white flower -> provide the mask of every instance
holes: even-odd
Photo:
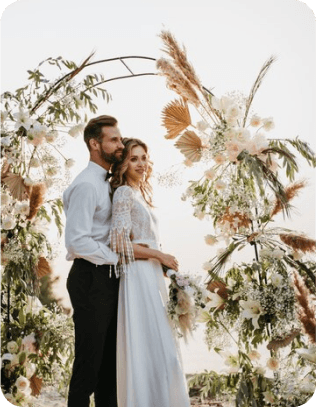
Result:
[[[202,132],[206,130],[209,126],[210,125],[206,122],[204,121],[200,121],[196,123],[196,126],[197,130]]]
[[[42,144],[46,141],[47,127],[44,125],[36,121],[32,126],[28,132],[27,139],[28,143],[33,144],[31,145],[37,146]]]
[[[12,141],[11,140],[11,136],[7,136],[5,137],[1,137],[1,145],[7,147],[9,147],[10,146]]]
[[[278,369],[280,365],[278,358],[272,357],[268,359],[266,365],[269,369],[274,371],[278,370]]]
[[[39,159],[35,157],[33,157],[30,161],[30,163],[29,163],[31,167],[36,168],[38,168],[39,167],[41,163]]]
[[[274,249],[272,252],[272,257],[273,257],[279,260],[283,258],[285,253],[284,252],[283,250],[279,249]]]
[[[263,128],[267,131],[269,131],[275,127],[275,125],[272,117],[267,118],[263,119]]]
[[[269,147],[269,143],[265,136],[263,134],[259,133],[258,133],[251,139],[247,145],[247,149],[249,152],[249,153],[253,155],[258,154]]]
[[[256,115],[253,115],[251,119],[250,120],[250,125],[253,127],[257,127],[261,125],[262,121],[260,117]]]
[[[224,361],[225,365],[229,366],[229,368],[228,372],[231,373],[236,373],[239,371],[240,367],[239,360],[237,355],[234,355],[230,352],[226,351],[223,351],[219,352],[220,355],[221,356],[226,360]]]
[[[19,348],[18,343],[14,341],[9,341],[7,345],[7,349],[11,354],[16,353],[17,353],[17,352]]]
[[[65,166],[68,168],[70,168],[75,164],[75,160],[73,159],[67,159],[65,162]]]
[[[283,276],[281,274],[277,273],[273,273],[270,278],[272,283],[275,287],[279,287],[281,284],[283,280]]]
[[[28,335],[22,339],[22,349],[29,352],[34,353],[36,352],[36,349],[34,345],[36,343],[35,334],[33,333],[29,335]]]
[[[233,162],[235,162],[236,161],[239,154],[245,149],[245,145],[236,140],[232,139],[234,140],[228,141],[225,145],[227,151],[228,157],[228,159]]]
[[[18,390],[19,391],[23,391],[27,390],[30,386],[30,382],[29,381],[26,377],[22,376],[21,376],[16,380],[15,384]]]
[[[215,308],[217,309],[222,306],[225,301],[221,296],[217,294],[218,289],[216,289],[215,292],[212,292],[208,293],[208,298],[211,300],[206,303],[206,309],[208,310],[211,308]]]
[[[234,104],[232,104],[227,108],[225,116],[229,118],[237,118],[241,115],[241,111],[238,105]]]
[[[29,379],[35,374],[36,370],[36,365],[34,363],[28,362],[27,362],[25,366],[26,372],[26,377]]]
[[[27,299],[27,301],[25,309],[26,314],[29,313],[33,314],[35,315],[39,313],[39,312],[42,308],[43,307],[41,301],[35,296],[29,296],[28,294]],[[35,338],[34,339],[35,341]]]
[[[255,350],[250,351],[248,354],[248,358],[249,356],[250,360],[254,361],[255,360],[259,360],[261,358],[261,354],[257,351]]]
[[[8,216],[5,217],[2,222],[2,229],[9,230],[14,229],[15,225],[16,227],[16,222],[14,218],[13,217],[8,215]]]
[[[11,199],[10,195],[9,195],[5,193],[1,193],[1,205],[5,206],[11,203],[12,199]]]
[[[239,303],[243,309],[242,314],[241,314],[244,318],[253,320],[252,321],[252,323],[255,329],[259,329],[258,320],[260,316],[263,312],[263,310],[259,302],[258,301],[248,300],[249,301],[240,300]]]
[[[18,130],[21,126],[25,128],[27,130],[29,130],[33,122],[29,115],[29,111],[25,110],[24,111],[22,107],[20,107],[18,112],[14,113],[13,116],[14,117],[16,122],[15,127],[16,130]]]
[[[26,217],[29,213],[29,208],[30,210],[29,203],[27,201],[23,201],[21,202],[17,202],[15,205],[14,209],[16,214],[25,215]]]
[[[218,241],[216,237],[216,236],[211,235],[207,235],[204,237],[206,244],[210,245],[214,245],[214,244],[218,243]]]
[[[53,143],[58,137],[58,132],[56,130],[53,130],[49,131],[46,135],[46,141],[50,143]]]
[[[227,186],[225,182],[221,180],[217,180],[214,185],[215,189],[219,191],[224,190],[226,187]]]
[[[84,129],[84,125],[82,124],[78,124],[74,126],[68,131],[68,133],[69,135],[75,138],[79,136],[79,135]]]
[[[248,140],[249,142],[251,136],[249,130],[248,130],[244,128],[239,128],[234,137],[239,143],[248,143]]]

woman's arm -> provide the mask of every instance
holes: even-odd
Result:
[[[178,271],[178,263],[177,259],[173,256],[168,254],[166,254],[158,250],[149,248],[148,246],[141,244],[136,244],[132,243],[134,254],[134,258],[137,259],[156,259],[162,264],[173,270]]]

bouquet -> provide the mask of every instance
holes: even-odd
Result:
[[[163,269],[166,276],[170,278],[169,291],[169,299],[167,305],[168,316],[174,324],[177,331],[180,337],[184,337],[185,341],[187,341],[187,335],[193,331],[196,327],[196,321],[202,309],[205,308],[205,302],[207,295],[205,290],[199,284],[199,278],[190,278],[190,276],[186,274],[181,274],[164,266]]]

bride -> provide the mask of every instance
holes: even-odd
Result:
[[[166,310],[167,294],[163,275],[162,264],[177,271],[178,264],[174,256],[163,253],[160,249],[157,220],[154,213],[151,197],[151,189],[148,181],[152,171],[147,145],[137,139],[126,138],[122,140],[125,146],[122,161],[114,165],[111,183],[114,192],[112,211],[112,223],[110,235],[110,243],[112,250],[118,254],[119,260],[116,272],[120,274],[117,343],[117,371],[118,407],[189,407],[190,403],[184,374],[181,365],[181,358],[175,337]]]

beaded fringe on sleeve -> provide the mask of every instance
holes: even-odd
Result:
[[[128,272],[128,265],[135,260],[132,244],[130,237],[132,228],[131,213],[133,202],[133,192],[131,188],[123,185],[116,190],[113,198],[112,213],[112,220],[110,234],[109,238],[111,250],[118,254],[118,262],[114,269],[117,277],[121,274]]]
[[[115,271],[117,278],[121,273],[126,273],[128,268],[128,264],[134,261],[134,254],[132,244],[130,238],[130,232],[124,228],[120,233],[116,229],[111,229],[110,234],[110,247],[113,252],[117,253],[118,257],[118,262],[115,267]]]

